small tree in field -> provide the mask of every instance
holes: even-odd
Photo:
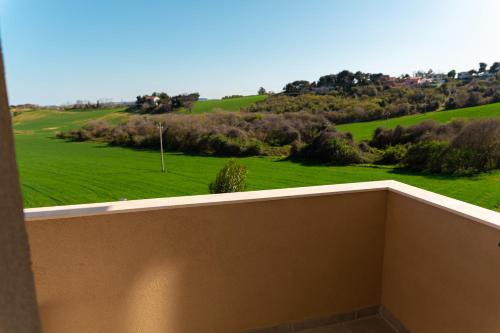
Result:
[[[210,183],[209,188],[210,193],[227,193],[244,191],[246,187],[246,180],[247,170],[245,166],[239,164],[234,160],[230,160],[219,172],[214,182]]]

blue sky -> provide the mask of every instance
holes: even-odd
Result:
[[[499,0],[421,0],[417,1],[383,0],[375,1],[349,0],[230,0],[219,1],[115,0],[0,0],[0,22],[10,100],[11,104],[25,103],[58,104],[83,99],[112,98],[116,101],[133,99],[139,95],[161,90],[172,94],[197,91],[204,97],[214,98],[232,94],[254,94],[260,86],[279,92],[286,82],[298,79],[316,80],[320,76],[345,69],[387,73],[397,75],[421,69],[447,70],[467,70],[476,66],[479,61],[490,63],[500,60],[500,44],[498,40]]]

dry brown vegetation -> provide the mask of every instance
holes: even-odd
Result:
[[[470,121],[455,121],[445,124],[428,121],[409,127],[398,126],[394,129],[377,128],[371,141],[356,143],[350,133],[338,133],[323,113],[300,112],[279,114],[241,113],[225,113],[182,115],[170,114],[155,116],[136,116],[121,124],[112,127],[105,121],[92,121],[79,130],[59,134],[59,137],[78,141],[89,140],[102,140],[114,145],[149,148],[159,148],[159,132],[157,124],[162,123],[165,129],[162,134],[167,150],[189,153],[230,156],[280,155],[308,163],[324,163],[338,165],[366,163],[398,164],[406,168],[425,172],[461,174],[476,173],[498,168],[500,164],[500,119],[486,119]]]

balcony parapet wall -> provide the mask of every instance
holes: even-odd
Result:
[[[412,332],[495,332],[500,328],[500,322],[488,313],[500,313],[500,248],[500,214],[394,181],[371,182],[249,192],[27,209],[25,215],[30,243],[39,306],[44,330],[50,332],[118,331],[123,332],[237,332],[260,327],[280,327],[284,323],[319,322],[315,319],[382,306]]]

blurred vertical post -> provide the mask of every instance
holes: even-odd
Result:
[[[159,128],[160,147],[161,151],[161,167],[163,174],[165,171],[164,158],[163,141],[163,126],[161,122],[159,122],[157,127]]]
[[[15,156],[13,134],[4,73],[2,51],[0,45],[0,332],[37,333],[41,331],[32,270],[28,240],[23,215],[23,205]]]

